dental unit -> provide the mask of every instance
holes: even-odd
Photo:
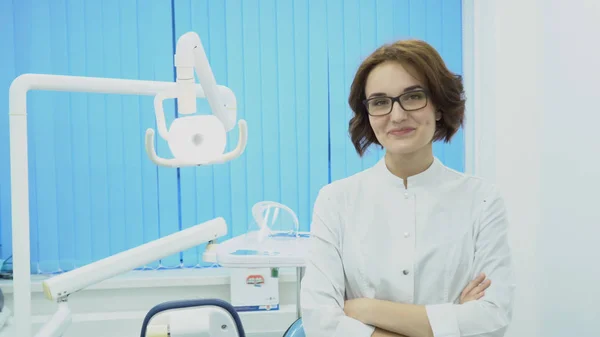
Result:
[[[309,244],[310,232],[301,232],[299,226],[299,221],[295,213],[288,206],[272,201],[263,201],[255,204],[252,209],[252,214],[258,229],[250,230],[244,234],[237,236],[215,245],[213,249],[206,251],[207,260],[213,261],[226,268],[268,268],[275,269],[286,267],[296,269],[296,317],[301,319],[300,296],[301,290],[300,285],[304,272],[306,256],[309,250]],[[276,230],[272,228],[281,213],[287,214],[291,220],[291,227]]]
[[[11,193],[14,278],[14,336],[32,337],[31,319],[30,232],[29,205],[27,116],[27,92],[34,90],[140,95],[154,96],[156,120],[159,135],[169,143],[173,158],[162,158],[157,155],[154,146],[154,130],[148,129],[145,135],[145,149],[150,161],[159,166],[176,168],[224,163],[238,158],[245,151],[247,139],[247,126],[244,120],[238,120],[239,135],[237,146],[230,152],[224,154],[226,133],[235,127],[237,106],[234,93],[228,88],[216,83],[199,36],[193,32],[188,32],[178,39],[174,60],[177,78],[175,82],[168,82],[38,74],[23,74],[12,82],[9,92],[9,114]],[[227,225],[222,217],[217,218],[50,278],[43,282],[44,293],[49,300],[58,302],[58,310],[37,333],[36,337],[61,337],[72,322],[68,301],[70,295],[97,283],[173,254],[214,240],[227,234]],[[179,116],[167,130],[163,108],[164,99],[177,99]],[[196,98],[207,98],[213,115],[196,115]],[[200,84],[195,83],[194,71],[198,77]]]

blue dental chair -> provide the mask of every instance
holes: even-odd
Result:
[[[305,335],[302,323],[302,318],[300,318],[294,322],[288,329],[285,333],[283,337],[305,337]]]

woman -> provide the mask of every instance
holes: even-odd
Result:
[[[433,155],[432,141],[449,141],[463,123],[465,104],[461,77],[450,72],[437,52],[424,41],[408,40],[380,47],[360,65],[352,85],[349,100],[354,115],[349,124],[350,138],[361,157],[371,143],[385,148],[385,156],[374,166],[350,177],[332,183],[321,189],[315,203],[312,225],[312,248],[302,283],[301,301],[304,329],[308,337],[429,336],[503,336],[511,320],[514,289],[512,264],[507,234],[508,223],[502,198],[495,188],[481,179],[448,169]]]

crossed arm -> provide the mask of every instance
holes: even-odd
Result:
[[[425,306],[420,305],[408,304],[365,298],[356,299],[345,301],[344,310],[345,314],[365,324],[376,327],[372,335],[374,337],[390,337],[394,336],[407,337],[434,337]],[[485,295],[485,290],[491,285],[491,281],[485,278],[485,274],[481,273],[465,287],[460,296],[460,304],[480,299]]]
[[[433,337],[433,332],[424,306],[369,299],[357,299],[345,308],[346,315],[352,317],[365,324],[376,327],[373,333],[373,337],[383,336],[422,337]],[[401,321],[398,317],[402,317]]]

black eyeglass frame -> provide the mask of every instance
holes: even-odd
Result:
[[[393,97],[387,96],[378,96],[363,100],[363,104],[368,114],[372,116],[377,117],[384,116],[390,114],[393,108],[394,103],[397,102],[404,111],[416,111],[427,107],[429,102],[429,98],[430,94],[428,90],[420,88],[422,89],[412,90],[401,94],[397,96]],[[425,104],[421,107],[413,109],[406,109],[401,102],[400,98],[406,95],[414,94],[416,92],[421,92],[425,94]],[[374,115],[369,112],[368,104],[370,100],[378,99],[382,98],[386,98],[391,99],[390,109],[387,113]]]

